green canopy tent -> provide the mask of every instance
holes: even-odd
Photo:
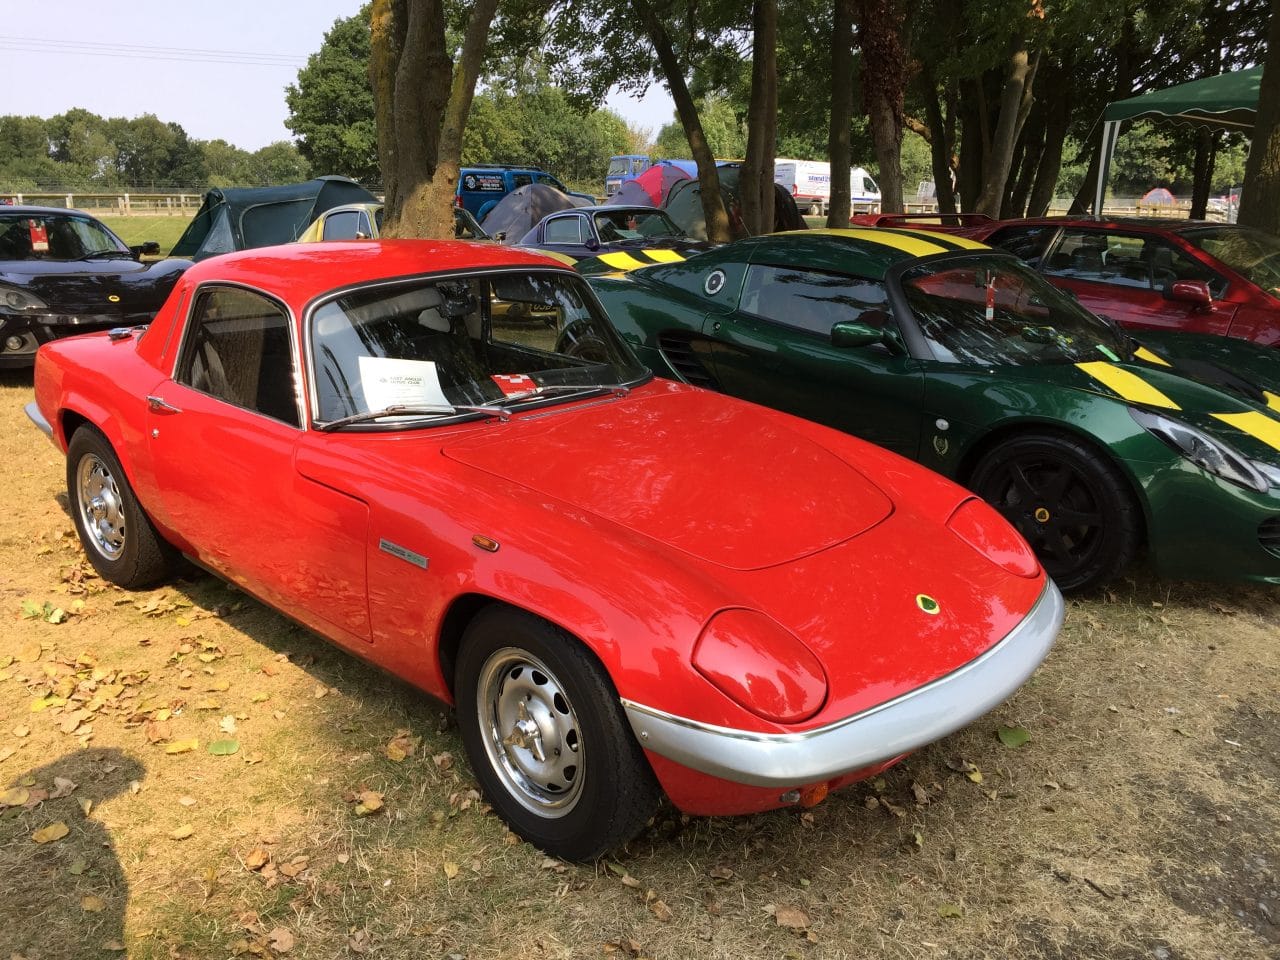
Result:
[[[1252,133],[1263,67],[1260,66],[1189,82],[1109,104],[1103,112],[1103,133],[1100,165],[1093,210],[1095,216],[1101,214],[1110,165],[1121,123],[1128,120],[1147,119],[1163,119],[1176,123]]]
[[[301,183],[259,188],[212,189],[206,193],[201,207],[171,252],[170,256],[200,259],[228,252],[294,241],[324,211],[343,204],[376,202],[377,198],[353,180],[337,176],[325,176]]]

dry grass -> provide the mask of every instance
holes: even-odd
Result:
[[[565,866],[516,841],[479,801],[448,718],[424,698],[323,643],[210,577],[194,575],[153,594],[125,594],[89,577],[66,514],[61,459],[20,413],[30,393],[30,375],[0,376],[0,459],[12,518],[0,534],[0,612],[4,625],[0,678],[0,790],[26,785],[29,804],[0,811],[0,954],[36,959],[109,956],[215,958],[258,953],[296,957],[793,957],[1264,958],[1280,953],[1280,795],[1280,654],[1280,604],[1274,591],[1155,583],[1139,573],[1102,596],[1072,602],[1067,629],[1046,664],[1014,700],[967,730],[912,757],[880,780],[837,795],[807,814],[781,812],[749,818],[686,821],[669,812],[612,864]],[[26,600],[80,611],[58,625],[21,615]],[[224,758],[206,752],[229,716],[240,751]],[[1007,749],[994,734],[1002,722],[1024,726],[1033,739],[1021,749]],[[411,757],[394,763],[386,747],[405,728],[416,743]],[[358,817],[353,793],[380,792],[383,809]],[[66,838],[37,845],[32,833],[58,821],[69,827]],[[41,799],[31,791],[55,791],[55,776],[77,784],[67,797]],[[166,744],[197,737],[197,750],[168,755]],[[31,712],[50,690],[72,702]],[[73,710],[93,708],[70,734]],[[981,783],[951,767],[975,764]]]

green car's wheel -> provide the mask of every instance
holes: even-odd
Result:
[[[567,326],[559,334],[555,348],[556,352],[594,363],[608,363],[611,356],[609,349],[604,342],[591,328],[589,324],[582,321],[575,321]]]
[[[177,552],[160,537],[136,499],[123,469],[108,440],[94,428],[82,425],[72,436],[67,451],[67,485],[76,529],[88,559],[105,580],[125,588],[143,587],[162,579],[170,572],[177,558]]]
[[[456,668],[454,686],[459,729],[472,767],[492,806],[516,832],[548,853],[573,861],[592,860],[630,839],[645,825],[660,799],[659,787],[621,709],[618,696],[600,663],[579,641],[534,615],[495,605],[480,612],[466,629]]]
[[[1141,514],[1128,486],[1120,472],[1095,449],[1068,436],[1046,433],[1018,436],[1000,443],[984,456],[970,475],[969,487],[999,510],[1019,531],[1035,551],[1047,572],[1064,591],[1085,589],[1115,576],[1135,556],[1141,537]]]

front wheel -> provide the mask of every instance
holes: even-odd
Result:
[[[466,630],[455,674],[456,707],[461,736],[471,764],[488,800],[515,832],[550,854],[572,861],[592,860],[632,838],[649,821],[660,797],[659,788],[621,710],[617,694],[599,662],[577,640],[547,622],[521,611],[495,605],[479,613]]]
[[[107,439],[93,427],[82,426],[72,435],[67,452],[67,485],[72,512],[78,535],[89,561],[105,580],[125,588],[143,587],[162,579],[171,571],[176,559],[176,551],[160,537],[136,499],[120,463]]]
[[[1114,577],[1136,554],[1141,537],[1141,512],[1123,476],[1100,452],[1071,437],[1048,433],[1019,436],[999,443],[982,458],[970,477],[969,487],[1006,517],[1031,545],[1047,572],[1064,591],[1086,589]]]

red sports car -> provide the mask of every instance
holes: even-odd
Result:
[[[956,485],[884,450],[806,421],[649,375],[613,330],[584,280],[553,260],[496,246],[418,241],[371,241],[258,249],[194,265],[146,332],[123,330],[57,342],[39,350],[31,416],[66,454],[71,509],[87,555],[106,579],[131,588],[159,580],[181,552],[346,648],[456,706],[463,743],[493,807],[523,836],[562,858],[592,858],[633,836],[649,818],[662,791],[688,813],[728,815],[812,802],[971,722],[1013,693],[1044,657],[1063,619],[1062,598],[1025,543],[992,509]],[[589,357],[554,352],[570,326]]]
[[[1010,251],[1038,269],[1051,283],[1073,292],[1086,309],[1131,328],[1213,334],[1249,340],[1268,346],[1280,346],[1280,237],[1232,224],[1164,219],[1106,219],[1046,218],[994,222],[961,231],[967,236]]]

